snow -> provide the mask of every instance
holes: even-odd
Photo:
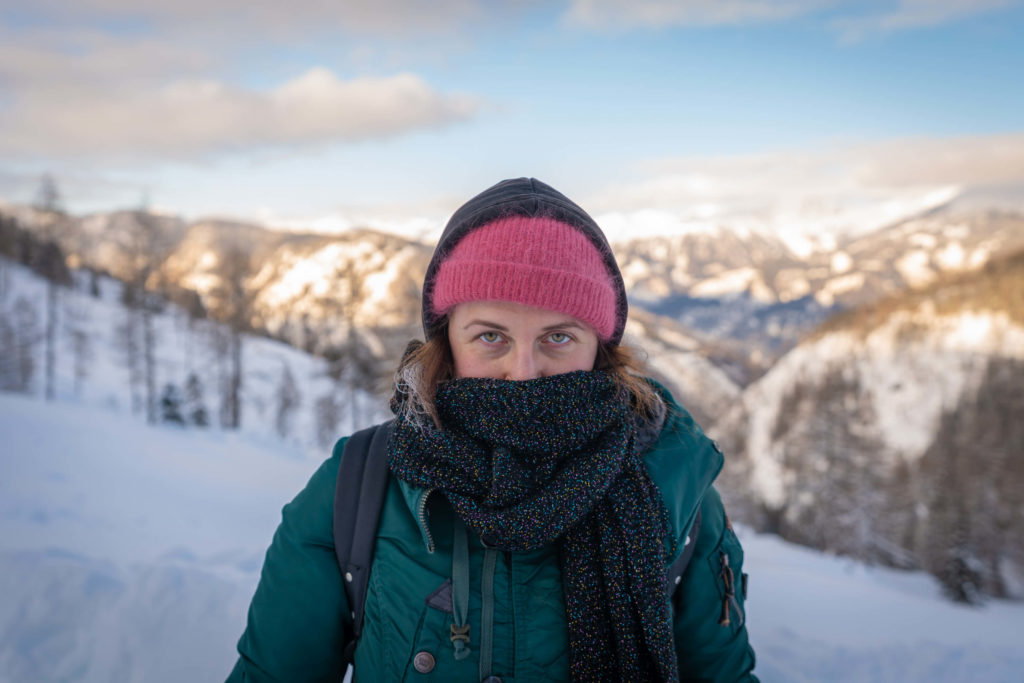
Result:
[[[962,246],[957,242],[951,242],[935,255],[936,262],[945,270],[956,270],[963,269],[966,258],[966,254]]]
[[[750,573],[747,618],[748,630],[759,662],[756,671],[763,681],[985,681],[993,683],[1019,681],[1024,667],[1024,652],[1020,647],[1020,633],[1024,623],[1024,605],[996,600],[981,607],[959,606],[942,599],[935,581],[920,573],[873,567],[789,545],[772,535],[759,535],[741,528],[739,534],[746,556],[744,569]]]
[[[690,295],[698,297],[719,297],[746,291],[759,276],[757,270],[753,268],[740,268],[723,272],[715,277],[706,279],[691,288]]]
[[[853,264],[853,260],[848,253],[842,251],[838,251],[831,255],[831,265],[832,271],[836,274],[842,274],[849,270]]]
[[[632,211],[615,211],[598,214],[595,218],[610,242],[615,243],[639,238],[664,237],[674,237],[693,234],[716,234],[719,230],[718,224],[712,220],[714,213],[706,206],[695,207],[694,212],[689,215],[683,215],[671,211],[656,209],[643,209]]]
[[[916,311],[895,313],[887,322],[869,335],[858,366],[861,377],[861,386],[869,388],[873,398],[879,433],[890,448],[907,460],[919,457],[930,444],[943,411],[953,408],[964,392],[972,390],[984,371],[989,356],[1024,357],[1024,329],[1012,322],[1004,313],[966,312],[948,316],[936,316],[927,303]],[[905,340],[916,331],[919,335],[911,344]]]
[[[43,402],[38,385],[30,396],[0,393],[0,620],[0,682],[206,681],[223,679],[230,669],[265,552],[284,506],[301,488],[328,452],[314,443],[310,398],[304,399],[289,436],[277,435],[271,419],[273,388],[284,364],[290,367],[304,396],[313,397],[323,381],[320,362],[290,347],[264,339],[246,339],[243,424],[238,432],[147,424],[130,413],[125,366],[114,332],[125,312],[116,305],[120,287],[102,279],[100,299],[67,290],[62,295],[62,311],[72,311],[90,338],[94,354],[82,391],[74,392],[66,340],[58,352],[57,401]],[[740,529],[750,581],[748,624],[762,681],[1019,681],[1024,662],[1018,639],[1024,623],[1024,605],[994,600],[981,608],[965,608],[944,601],[931,577],[863,566]],[[179,379],[185,371],[211,374],[208,348],[172,306],[155,317],[160,382]],[[951,351],[995,342],[1024,354],[1024,332],[1003,317],[947,319]],[[1,308],[20,296],[41,302],[44,286],[22,268],[3,264]],[[841,350],[834,339],[800,361],[820,364]],[[361,408],[365,421],[375,421],[385,413]],[[672,336],[665,341],[686,348],[693,342]]]
[[[920,457],[932,442],[943,411],[953,408],[964,394],[975,388],[992,356],[1024,359],[1024,329],[1002,312],[966,311],[953,315],[937,315],[932,303],[926,302],[915,310],[896,311],[878,326],[863,333],[847,330],[835,331],[791,350],[766,375],[746,389],[743,400],[746,424],[733,427],[747,429],[747,452],[754,470],[750,479],[763,502],[778,508],[785,498],[785,479],[783,475],[784,444],[773,441],[771,434],[785,395],[800,383],[815,387],[830,370],[839,369],[851,374],[872,400],[875,436],[886,446],[885,453],[910,461]]]
[[[832,306],[836,297],[845,293],[857,290],[863,287],[865,282],[865,276],[863,272],[855,272],[831,279],[824,283],[819,291],[815,293],[815,298],[818,303],[826,307]]]
[[[279,518],[279,509],[303,486],[318,460],[302,459],[279,444],[195,430],[150,427],[104,409],[0,394],[0,431],[5,435],[0,467],[0,605],[0,681],[145,681],[220,680],[229,672],[264,552]],[[995,600],[980,608],[964,608],[943,600],[934,581],[922,574],[871,568],[740,529],[750,581],[746,623],[758,656],[758,671],[763,681],[903,681],[1018,680],[1024,657],[1018,645],[1024,606]]]
[[[934,273],[929,267],[929,252],[919,249],[906,253],[897,260],[895,267],[906,283],[912,287],[922,287],[930,283],[934,278]]]

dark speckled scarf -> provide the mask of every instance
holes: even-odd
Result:
[[[561,562],[568,624],[571,674],[576,681],[676,681],[678,676],[669,607],[665,597],[667,511],[640,458],[642,428],[607,373],[581,371],[521,382],[486,379],[458,379],[440,385],[435,402],[444,430],[422,429],[399,420],[390,445],[390,467],[396,476],[414,485],[442,491],[469,528],[491,546],[510,551],[534,550],[561,539]]]

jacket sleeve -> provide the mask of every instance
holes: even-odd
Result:
[[[701,503],[702,523],[693,556],[673,598],[675,609],[675,639],[681,680],[703,680],[719,682],[758,681],[752,673],[755,663],[754,653],[748,641],[744,603],[747,582],[742,570],[743,551],[726,518],[719,494],[711,487]]]
[[[228,679],[228,683],[278,681],[341,681],[344,671],[342,655],[351,620],[334,549],[333,532],[333,502],[339,462],[344,443],[344,439],[335,446],[333,454],[314,474],[304,489],[283,510],[282,519],[266,555],[259,582],[248,612],[247,626],[238,643],[239,658]]]

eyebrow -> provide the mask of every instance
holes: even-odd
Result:
[[[507,332],[508,328],[506,326],[490,321],[479,319],[474,319],[462,327],[465,330],[475,325],[491,327],[503,332]],[[582,325],[571,320],[567,320],[543,327],[541,331],[549,331],[555,329],[572,327],[581,330],[585,329]]]

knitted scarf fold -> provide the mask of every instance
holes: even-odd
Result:
[[[534,550],[559,540],[570,649],[570,669],[574,681],[676,681],[678,676],[670,611],[665,593],[667,515],[661,496],[642,463],[638,435],[641,425],[607,373],[579,371],[531,380],[457,379],[439,385],[435,402],[443,429],[421,428],[399,419],[389,445],[389,465],[395,476],[414,485],[442,491],[466,524],[490,546],[509,551]]]

